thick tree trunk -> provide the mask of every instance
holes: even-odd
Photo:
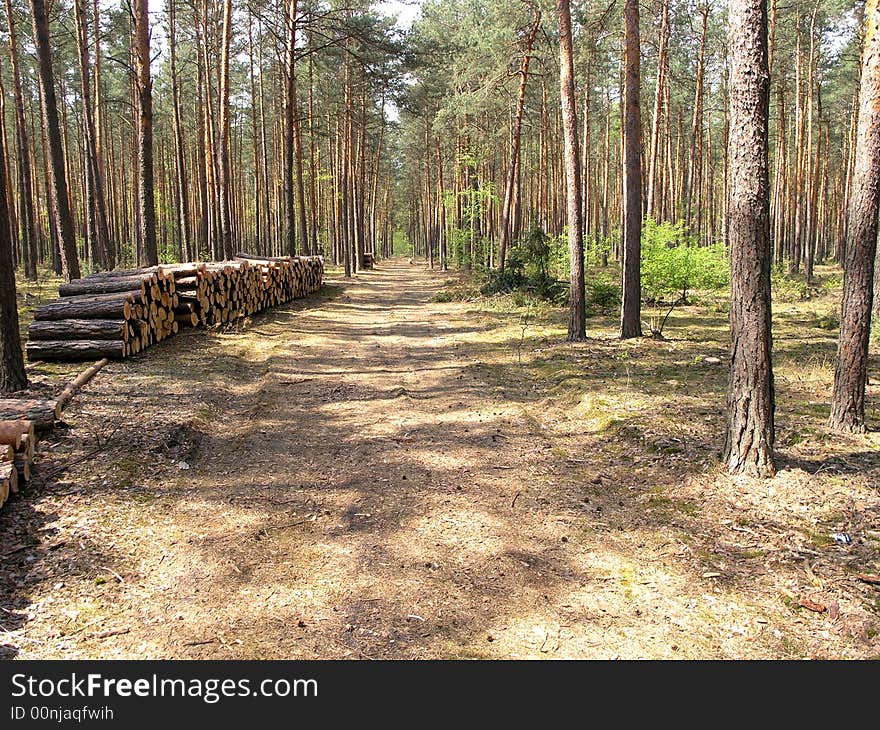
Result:
[[[0,143],[0,392],[11,392],[27,388],[27,382],[21,346],[16,293],[15,275],[12,254],[13,244],[7,205],[8,182],[6,172],[6,160],[3,145]]]
[[[880,204],[880,11],[877,0],[867,0],[864,19],[865,27],[862,61],[854,167],[849,202],[840,331],[831,410],[830,427],[846,432],[862,432],[866,431],[865,414],[865,394],[872,308],[873,284]]]
[[[48,144],[49,170],[53,193],[52,200],[59,244],[60,262],[63,275],[69,280],[81,277],[69,196],[63,144],[58,112],[48,20],[44,0],[30,0],[39,72],[44,130]]]
[[[771,317],[768,149],[769,81],[767,50],[767,0],[731,0],[729,5],[730,103],[729,153],[730,157],[731,339],[726,438],[724,460],[731,473],[767,476],[774,474],[773,450],[774,436],[774,391],[771,352]]]
[[[640,106],[640,53],[638,0],[626,0],[624,7],[625,31],[625,76],[623,138],[623,187],[624,191],[623,224],[623,292],[620,336],[625,339],[642,336],[641,321],[641,293],[640,268],[642,213],[641,125]]]
[[[154,189],[152,83],[150,68],[150,32],[147,0],[135,0],[135,48],[137,77],[138,117],[138,164],[140,232],[142,242],[144,263],[149,266],[158,264],[158,253],[156,231],[156,217]]]

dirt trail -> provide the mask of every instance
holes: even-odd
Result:
[[[0,641],[9,657],[277,658],[646,657],[762,657],[786,655],[784,635],[771,633],[779,612],[750,605],[752,585],[721,587],[693,558],[676,515],[650,518],[634,499],[647,484],[608,484],[601,449],[570,459],[569,444],[546,433],[530,408],[527,393],[490,377],[493,362],[516,362],[515,345],[496,337],[464,305],[432,302],[442,280],[420,267],[393,260],[351,282],[330,281],[321,297],[261,315],[236,334],[186,333],[130,361],[112,364],[79,395],[66,415],[70,428],[52,437],[29,499],[15,499],[0,517],[0,537],[17,550],[2,562]]]

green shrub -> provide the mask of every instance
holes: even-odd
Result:
[[[840,326],[840,320],[837,311],[833,311],[823,315],[816,315],[816,327],[826,331],[837,331]]]
[[[685,232],[683,223],[658,223],[648,217],[643,225],[641,259],[641,278],[643,298],[647,305],[668,308],[664,317],[655,319],[650,325],[652,332],[655,336],[662,336],[662,329],[675,306],[688,303],[689,294],[694,290],[720,290],[729,284],[729,261],[723,245],[698,246]]]
[[[587,293],[586,291],[587,305],[603,310],[610,310],[620,305],[621,297],[621,289],[618,283],[606,277],[597,277],[589,280],[586,284]]]
[[[490,271],[486,282],[481,291],[486,295],[491,295],[518,291],[530,293],[539,298],[554,301],[564,300],[568,287],[550,274],[550,260],[553,253],[553,240],[536,223],[518,240],[508,253],[504,270]]]

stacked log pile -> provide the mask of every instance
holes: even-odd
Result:
[[[0,420],[0,507],[12,493],[18,492],[18,488],[30,480],[30,468],[33,461],[36,439],[35,425],[32,421],[24,420]]]
[[[123,271],[101,272],[61,285],[58,299],[36,308],[26,348],[29,360],[78,360],[104,357],[118,359],[132,355],[176,333],[183,327],[222,325],[319,290],[323,279],[323,257],[262,258],[239,254],[234,260],[212,263],[189,263]]]

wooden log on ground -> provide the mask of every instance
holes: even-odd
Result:
[[[20,449],[24,438],[28,436],[33,439],[35,431],[33,422],[25,420],[4,420],[0,422],[0,444],[9,444],[16,450]]]
[[[13,463],[17,472],[18,480],[18,484],[22,485],[30,480],[31,476],[31,463],[26,454],[15,454],[14,456]]]
[[[17,493],[18,489],[18,474],[14,462],[2,462],[0,465],[0,489],[5,489],[4,502],[9,493]]]
[[[99,371],[109,363],[109,359],[105,358],[95,363],[83,371],[67,385],[59,396],[57,400],[59,411],[64,408],[74,395],[81,387],[89,382]]]
[[[15,451],[15,453],[25,453],[29,459],[32,461],[35,453],[35,447],[36,439],[34,434],[23,434],[20,446]]]
[[[141,299],[140,291],[129,291],[120,293],[66,297],[41,305],[34,310],[34,319],[40,321],[74,319],[127,319],[131,317],[133,305]]]
[[[124,358],[126,354],[125,342],[121,339],[118,340],[43,340],[29,341],[26,346],[27,356],[30,361],[39,360],[79,360],[93,358]]]
[[[59,288],[59,296],[63,297],[125,292],[136,290],[144,291],[159,281],[156,274],[146,274],[144,275],[130,276],[96,280],[80,279],[61,284]]]
[[[134,269],[102,271],[94,272],[82,278],[89,280],[95,280],[121,278],[141,275],[156,274],[160,267],[154,266]]]
[[[67,319],[63,320],[36,321],[32,322],[28,329],[28,340],[75,340],[116,339],[123,340],[128,339],[129,328],[125,319]]]
[[[13,420],[32,421],[35,429],[39,430],[52,428],[54,422],[60,418],[61,409],[57,402],[53,400],[25,399],[7,399],[0,399],[0,420]]]

